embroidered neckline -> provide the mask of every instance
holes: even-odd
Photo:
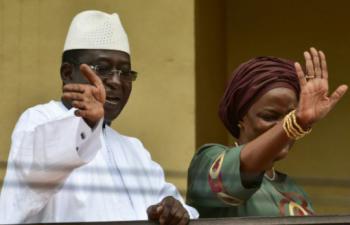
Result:
[[[275,181],[276,179],[276,173],[274,167],[272,167],[272,177],[270,177],[265,171],[264,177],[270,181]]]

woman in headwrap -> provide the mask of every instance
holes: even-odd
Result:
[[[298,186],[286,175],[273,169],[274,163],[286,157],[295,140],[299,139],[311,132],[311,127],[326,116],[346,92],[347,86],[342,84],[330,95],[328,95],[328,72],[324,53],[311,47],[310,52],[304,52],[306,63],[306,75],[303,71],[299,63],[294,63],[288,60],[272,57],[260,57],[252,59],[242,64],[236,69],[220,103],[219,115],[225,126],[237,141],[234,147],[229,147],[217,144],[208,144],[200,148],[194,157],[189,168],[187,202],[199,210],[201,217],[266,216],[312,215],[314,212],[310,201],[302,189]]]

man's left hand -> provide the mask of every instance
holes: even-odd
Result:
[[[187,211],[181,203],[181,202],[177,200],[173,197],[171,196],[167,196],[159,203],[148,207],[147,212],[149,220],[158,220],[160,224],[161,225],[184,225],[188,224],[189,220],[189,215]]]

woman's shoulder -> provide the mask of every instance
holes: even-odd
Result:
[[[241,146],[237,147],[228,146],[220,144],[214,143],[207,143],[209,144],[205,144],[199,148],[195,154],[193,159],[195,160],[205,158],[214,159],[212,158],[217,158],[219,155],[224,154],[232,150],[239,149],[241,148]]]
[[[216,149],[225,150],[229,148],[230,147],[221,144],[215,143],[209,143],[202,145],[198,150],[198,152],[203,151],[201,150]]]
[[[208,143],[203,145],[196,151],[195,156],[205,156],[216,155],[229,149],[229,147],[221,144],[213,143]]]

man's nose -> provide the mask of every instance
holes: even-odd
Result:
[[[106,81],[106,84],[112,87],[116,87],[120,85],[121,85],[122,82],[120,78],[120,73],[117,71],[111,71],[111,73]]]

